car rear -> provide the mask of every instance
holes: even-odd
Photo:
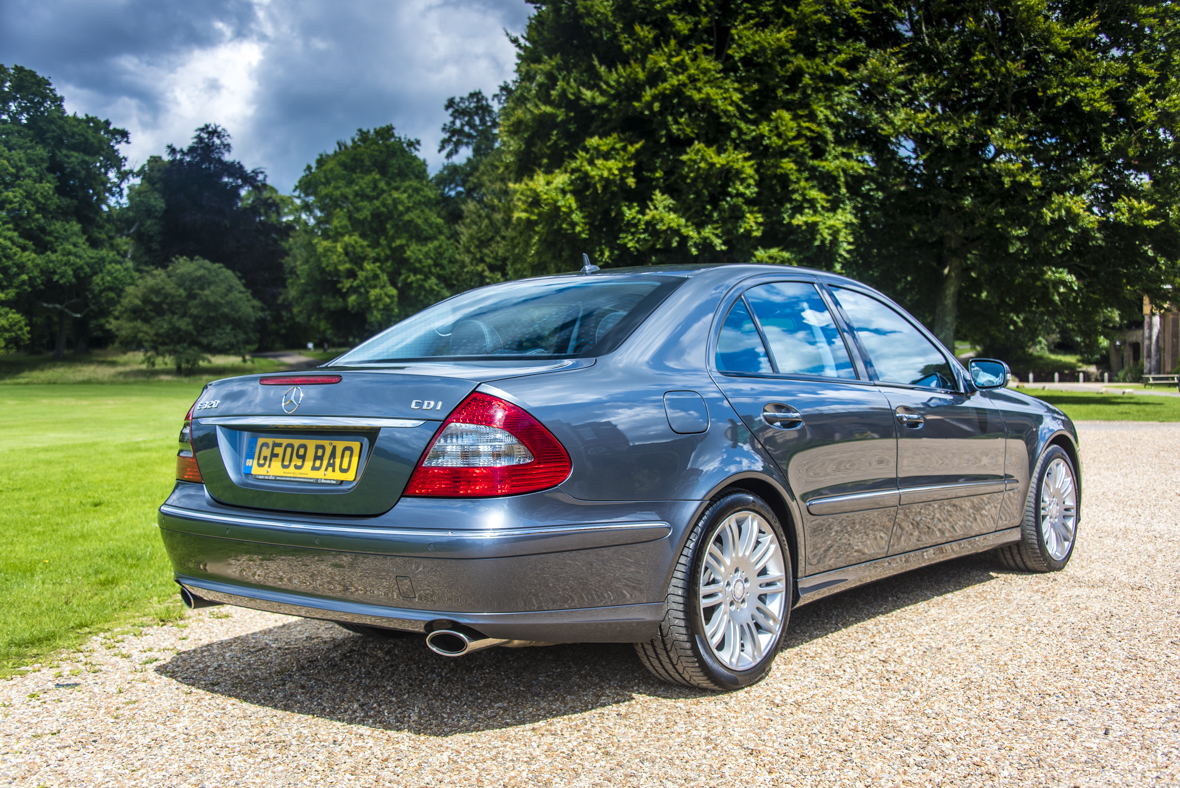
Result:
[[[679,283],[672,277],[637,277],[640,286],[624,287],[600,301],[623,306],[612,311],[592,306],[601,294],[545,289],[527,319],[488,311],[486,295],[475,319],[459,305],[414,324],[432,345],[409,343],[415,354],[437,349],[439,337],[446,337],[444,357],[407,356],[396,326],[332,365],[308,373],[241,377],[209,384],[185,417],[177,460],[177,485],[160,510],[159,525],[179,583],[196,603],[218,602],[357,624],[418,632],[460,627],[484,636],[519,641],[633,641],[647,638],[660,619],[663,573],[649,571],[671,561],[670,520],[682,519],[683,502],[669,502],[669,511],[640,509],[625,502],[581,501],[561,489],[579,461],[529,409],[527,388],[555,380],[576,387],[579,374],[590,384],[598,356],[621,344]],[[505,353],[489,352],[491,335]]]

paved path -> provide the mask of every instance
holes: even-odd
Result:
[[[319,366],[325,362],[302,355],[296,352],[284,351],[279,352],[256,353],[251,355],[256,358],[264,358],[273,359],[287,365],[288,370],[301,370],[314,368]]]
[[[1103,394],[1164,396],[1175,397],[1180,396],[1180,391],[1173,387],[1161,386],[1143,389],[1139,388],[1126,388],[1117,383],[1104,384],[1100,383],[1078,383],[1074,382],[1050,383],[1036,382],[1032,384],[1020,383],[1018,387],[1020,390],[1033,391],[1037,390],[1071,392],[1082,392],[1098,394]]]

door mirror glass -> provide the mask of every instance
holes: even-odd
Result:
[[[1001,388],[1007,385],[1010,375],[1010,371],[1006,363],[998,360],[988,359],[970,359],[968,367],[970,375],[975,386],[980,389],[992,389]]]

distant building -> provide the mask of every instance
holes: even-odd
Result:
[[[1116,373],[1127,367],[1141,363],[1144,367],[1143,375],[1172,373],[1180,362],[1180,311],[1175,304],[1153,305],[1148,297],[1143,298],[1143,327],[1116,333],[1111,338],[1109,353],[1111,370]]]

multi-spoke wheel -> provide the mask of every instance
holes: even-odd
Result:
[[[749,493],[735,492],[712,502],[691,531],[673,575],[666,602],[666,613],[658,638],[635,646],[643,662],[655,675],[667,681],[707,689],[735,689],[756,682],[767,674],[781,645],[789,617],[793,579],[784,535],[775,515],[761,499]]]
[[[1003,563],[1012,568],[1040,572],[1058,571],[1068,563],[1076,542],[1080,497],[1075,468],[1067,453],[1058,446],[1051,446],[1043,455],[1036,475],[1031,485],[1021,529],[1021,541],[996,550]]]
[[[1066,458],[1056,457],[1047,465],[1041,485],[1040,498],[1040,533],[1047,552],[1052,559],[1059,562],[1064,561],[1072,550],[1076,531],[1077,517],[1077,497],[1073,471]]]
[[[748,670],[760,662],[770,648],[777,646],[783,627],[783,618],[786,605],[786,576],[784,556],[777,536],[766,521],[756,511],[744,509],[725,519],[712,533],[701,564],[698,583],[699,607],[705,636],[714,657],[728,668],[737,671]]]

